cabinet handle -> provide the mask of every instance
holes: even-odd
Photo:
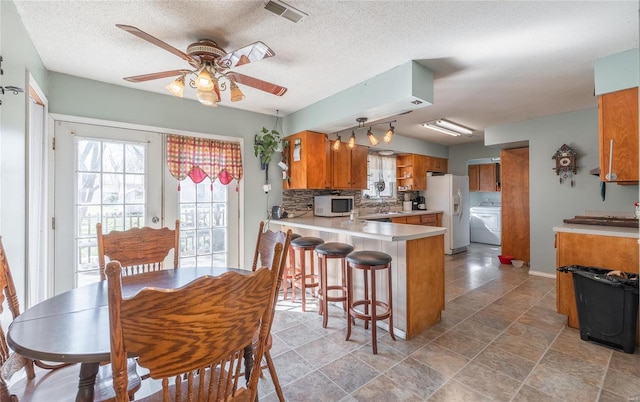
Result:
[[[617,179],[617,175],[616,174],[612,172],[612,165],[613,153],[614,141],[612,138],[610,141],[609,163],[608,169],[608,173],[605,176],[605,180],[612,181]]]

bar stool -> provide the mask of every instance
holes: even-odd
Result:
[[[346,312],[347,291],[346,280],[345,257],[353,251],[354,247],[348,244],[336,242],[330,242],[316,246],[315,251],[319,261],[320,271],[320,287],[318,291],[318,295],[320,302],[318,313],[323,315],[323,328],[327,328],[328,316],[328,301],[335,302],[341,301],[343,304],[343,308]],[[328,285],[328,259],[340,259],[341,267],[341,285]],[[335,296],[329,296],[330,291],[338,291],[339,294]]]
[[[313,252],[317,246],[323,244],[324,240],[320,238],[307,236],[303,236],[296,239],[291,242],[291,247],[293,247],[294,251],[299,251],[300,261],[300,270],[295,272],[294,286],[298,286],[301,288],[302,298],[302,311],[306,312],[306,288],[312,288],[312,294],[315,298],[315,293],[314,289],[319,287],[318,275],[315,273]],[[310,273],[307,273],[306,266],[306,251],[310,252]]]
[[[347,263],[347,303],[348,307],[347,332],[345,340],[349,340],[351,333],[351,323],[353,318],[365,320],[365,330],[370,320],[371,326],[373,354],[377,354],[377,321],[389,318],[389,334],[395,342],[395,336],[393,331],[392,300],[392,284],[391,265],[392,257],[385,253],[376,251],[357,251],[351,253],[346,257]],[[388,302],[378,301],[376,293],[376,272],[387,269],[388,279],[387,285],[388,289]],[[364,275],[364,298],[354,300],[354,285],[353,274],[354,270],[361,270]],[[363,311],[355,308],[358,306],[364,306]],[[369,295],[369,285],[371,290]]]
[[[291,244],[288,251],[288,259],[287,264],[283,271],[282,284],[283,282],[283,300],[287,300],[287,283],[290,279],[291,282],[292,296],[292,302],[295,298],[295,286],[294,282],[295,276],[295,254],[294,249]],[[291,236],[291,241],[292,241],[303,236],[299,234],[293,233]]]

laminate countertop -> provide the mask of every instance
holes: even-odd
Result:
[[[362,219],[355,222],[350,221],[347,217],[325,218],[327,217],[310,217],[308,218],[296,218],[276,220],[271,220],[270,223],[297,228],[316,230],[332,233],[343,234],[364,238],[388,241],[404,241],[436,236],[446,233],[446,228],[418,225],[396,224],[388,222],[366,221]],[[387,215],[385,216],[403,216],[402,215]]]
[[[593,225],[573,224],[563,224],[554,227],[552,231],[558,232],[582,234],[617,237],[634,238],[638,238],[640,237],[638,228]]]

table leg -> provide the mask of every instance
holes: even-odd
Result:
[[[96,376],[98,372],[100,363],[81,363],[80,369],[78,390],[76,397],[76,402],[92,402],[94,398],[94,389]]]

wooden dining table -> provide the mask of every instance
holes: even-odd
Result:
[[[7,342],[15,352],[30,358],[54,362],[80,363],[79,382],[76,398],[77,402],[93,401],[95,380],[101,362],[110,362],[110,339],[107,280],[76,288],[48,299],[28,309],[14,320],[7,333]],[[181,287],[200,277],[207,276],[216,276],[232,271],[247,274],[252,271],[232,268],[208,267],[188,268],[182,267],[177,269],[168,269],[122,278],[122,291],[123,297],[131,296],[144,287],[149,287],[169,289]],[[253,352],[251,346],[245,348],[245,375],[248,381],[249,374],[253,366]]]

